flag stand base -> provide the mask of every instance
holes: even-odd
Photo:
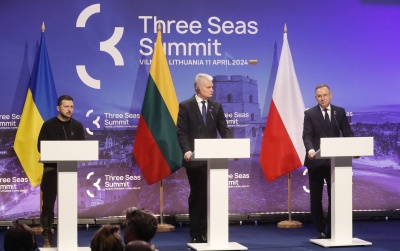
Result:
[[[302,227],[302,223],[298,221],[284,220],[286,221],[282,221],[277,224],[278,228],[300,228]]]
[[[167,224],[158,224],[157,228],[157,232],[170,232],[175,230],[175,227],[173,225]]]
[[[33,227],[31,228],[35,235],[41,235],[43,231],[43,228],[40,226],[35,226],[37,227]],[[54,229],[53,227],[51,231],[52,233],[53,235],[54,233]]]

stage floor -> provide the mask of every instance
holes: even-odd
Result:
[[[276,223],[266,223],[255,225],[251,222],[247,222],[243,225],[235,224],[230,224],[229,231],[229,241],[238,243],[248,248],[249,251],[269,250],[270,251],[281,251],[286,250],[303,251],[323,250],[325,248],[310,242],[310,239],[316,238],[317,234],[311,223],[303,223],[302,228],[290,229],[282,229],[277,227]],[[329,251],[379,251],[386,250],[390,251],[399,250],[400,242],[398,235],[400,227],[400,220],[396,219],[397,220],[355,221],[353,225],[353,236],[373,243],[371,246],[329,248]],[[188,250],[187,242],[189,241],[189,227],[186,225],[181,226],[177,224],[174,231],[157,233],[153,241],[156,247],[160,251],[171,251]],[[79,247],[89,247],[91,238],[99,226],[90,226],[89,229],[82,227],[78,229],[78,243]],[[2,249],[4,235],[6,228],[0,228],[0,246]],[[37,235],[37,241],[40,247],[43,243],[41,237]]]

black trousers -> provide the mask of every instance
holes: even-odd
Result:
[[[308,172],[310,193],[310,200],[311,214],[315,225],[318,232],[322,232],[330,234],[331,204],[331,169],[330,160],[326,160],[323,164],[315,166],[312,168],[308,168]],[[328,203],[328,216],[326,221],[324,217],[322,198],[323,194],[324,182],[325,180],[327,185]]]
[[[186,167],[187,176],[189,181],[190,189],[190,193],[188,201],[189,207],[190,233],[191,238],[197,238],[200,236],[207,236],[207,163],[199,167]]]
[[[57,196],[57,168],[51,167],[44,167],[43,175],[41,184],[42,200],[42,208],[40,217],[41,225],[43,229],[42,235],[45,237],[52,237],[51,229],[54,222],[54,211],[55,203]]]

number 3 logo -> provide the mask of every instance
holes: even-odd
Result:
[[[115,27],[112,36],[108,40],[100,42],[100,51],[106,52],[108,54],[113,58],[115,66],[124,66],[124,60],[119,50],[115,47],[121,39],[123,35],[124,31],[124,27]],[[94,78],[90,76],[86,69],[86,65],[76,65],[76,69],[78,76],[84,84],[94,89],[100,89],[101,84],[99,80]],[[94,4],[89,6],[83,10],[80,14],[77,19],[76,26],[78,28],[85,28],[87,20],[94,14],[100,13],[100,4]]]

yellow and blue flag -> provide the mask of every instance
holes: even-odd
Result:
[[[57,115],[57,96],[53,76],[47,51],[43,23],[40,45],[37,52],[26,96],[21,118],[17,131],[14,143],[14,149],[27,176],[33,188],[40,184],[43,171],[43,164],[39,162],[40,155],[38,151],[37,144],[38,137],[42,124],[47,120]]]

